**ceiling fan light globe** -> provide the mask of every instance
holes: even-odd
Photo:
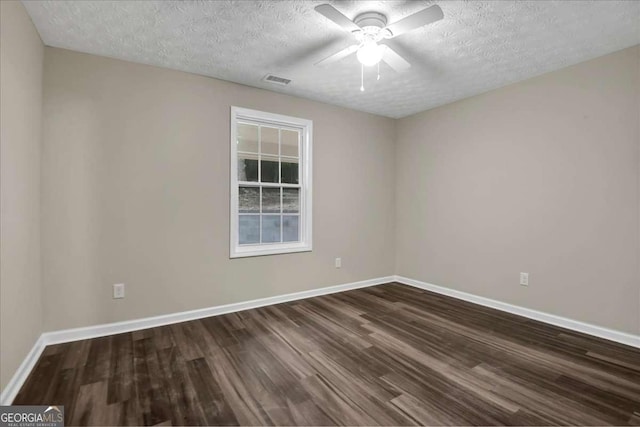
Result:
[[[364,44],[364,45],[358,49],[357,54],[357,58],[359,62],[365,66],[373,66],[379,63],[382,58],[384,51],[384,47],[375,43]]]

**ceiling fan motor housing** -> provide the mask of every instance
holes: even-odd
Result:
[[[366,12],[356,16],[353,22],[362,29],[358,31],[354,31],[356,38],[361,42],[369,41],[372,42],[377,42],[388,36],[387,34],[388,30],[384,30],[387,23],[387,19],[385,15],[378,12]]]
[[[385,15],[378,12],[366,12],[361,14],[360,14],[354,19],[354,23],[359,26],[363,28],[371,26],[381,29],[385,27],[387,23],[387,19]]]

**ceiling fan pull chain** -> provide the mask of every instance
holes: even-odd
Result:
[[[360,90],[362,91],[366,90],[364,88],[364,66],[365,65],[361,64],[361,85]]]

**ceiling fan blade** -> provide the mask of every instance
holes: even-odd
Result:
[[[411,67],[410,63],[407,61],[396,52],[387,45],[385,45],[385,51],[383,55],[382,60],[390,66],[394,70],[399,73],[404,71]]]
[[[328,4],[321,4],[323,5],[316,6],[315,10],[344,29],[349,32],[358,31],[362,29],[351,20],[339,11],[332,6]]]
[[[346,57],[352,54],[358,50],[359,45],[354,44],[316,63],[315,65],[320,66],[324,66],[333,63]]]
[[[391,36],[387,38],[392,38],[413,30],[422,26],[427,25],[442,19],[444,15],[441,8],[437,5],[432,6],[427,8],[387,26],[386,28],[391,32]]]

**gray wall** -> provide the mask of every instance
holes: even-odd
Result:
[[[28,15],[20,2],[1,1],[0,6],[0,123],[0,253],[0,388],[4,388],[42,331],[42,313],[40,255],[40,173],[43,45]]]
[[[397,126],[397,215],[396,274],[494,299],[636,334],[640,332],[640,161],[640,46],[625,50],[400,120]],[[519,272],[530,272],[530,287],[519,287]]]
[[[394,120],[190,74],[52,48],[45,50],[43,185],[43,274],[46,305],[45,330],[54,330],[144,317],[260,298],[390,275],[394,265]],[[229,260],[229,124],[232,105],[306,118],[314,121],[313,252]],[[127,287],[125,300],[111,299],[111,284],[123,282]],[[343,269],[334,269],[334,257],[342,257]]]

